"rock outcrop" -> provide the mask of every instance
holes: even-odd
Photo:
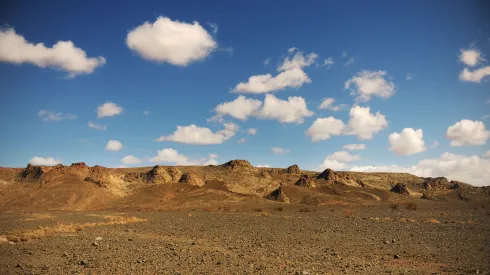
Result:
[[[426,189],[435,191],[444,190],[450,189],[452,185],[445,177],[437,177],[435,178],[426,178],[426,180],[423,184],[424,188]]]
[[[273,200],[275,200],[281,202],[290,203],[291,201],[291,199],[285,194],[283,190],[283,186],[281,185],[275,190],[270,193],[266,198]]]
[[[315,188],[316,186],[314,179],[310,176],[306,174],[303,174],[298,180],[295,184],[295,185],[303,187],[311,188]]]
[[[220,165],[220,167],[227,170],[240,171],[252,171],[256,169],[246,160],[232,160],[227,162],[224,164]]]
[[[36,166],[29,164],[28,164],[26,168],[22,170],[22,171],[19,175],[20,180],[25,181],[40,180],[42,177],[44,173],[44,171],[42,167],[40,166]]]
[[[299,166],[295,164],[293,165],[292,165],[285,169],[285,173],[290,174],[301,174],[302,172],[302,171],[299,167]]]
[[[396,193],[404,195],[411,195],[411,192],[406,184],[398,183],[392,187],[390,191]]]
[[[181,171],[177,168],[173,167],[168,167],[168,168],[157,165],[156,164],[147,174],[147,182],[150,183],[161,183],[176,182],[180,179],[182,175]]]
[[[179,182],[189,184],[189,185],[201,187],[202,186],[205,184],[204,180],[197,175],[193,173],[184,173],[179,180]]]
[[[364,183],[362,181],[350,176],[344,172],[341,172],[337,173],[331,169],[329,168],[320,173],[316,178],[316,179],[324,181],[324,183],[329,184],[339,184],[353,186],[359,186],[364,187]]]

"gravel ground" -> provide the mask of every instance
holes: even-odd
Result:
[[[260,204],[254,206],[165,212],[96,212],[47,212],[31,214],[0,213],[0,235],[9,236],[33,231],[45,233],[23,241],[0,243],[0,274],[354,274],[490,274],[490,211],[484,207],[463,209],[457,205],[446,204],[442,207],[425,206],[411,211],[404,207],[394,210],[387,204],[360,207],[286,205],[282,204]],[[106,216],[136,217],[145,221],[109,224]],[[72,231],[65,229],[56,231],[60,226],[86,224]]]

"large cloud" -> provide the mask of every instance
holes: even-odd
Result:
[[[461,49],[461,53],[459,58],[461,62],[468,66],[473,67],[477,65],[482,61],[486,60],[481,56],[481,52],[475,49]]]
[[[282,100],[272,95],[268,94],[265,98],[263,106],[256,114],[257,118],[268,119],[276,119],[282,123],[303,123],[305,118],[313,115],[314,113],[307,108],[306,101],[301,97],[296,96],[288,97],[288,100]]]
[[[56,165],[60,163],[62,162],[59,160],[57,160],[51,157],[45,157],[47,158],[41,157],[34,156],[29,162],[29,164],[33,165],[50,166]]]
[[[317,118],[314,122],[305,133],[307,136],[311,136],[312,141],[328,140],[332,136],[337,136],[342,135],[345,128],[345,124],[340,120],[333,117],[329,117],[327,118]]]
[[[475,121],[464,119],[449,127],[446,133],[446,137],[451,140],[451,146],[477,145],[481,145],[485,144],[490,137],[490,131],[486,130],[484,123],[480,121]]]
[[[97,107],[97,118],[108,117],[109,117],[121,114],[123,110],[123,108],[114,103],[110,102],[107,102],[102,105]]]
[[[86,55],[85,51],[80,48],[76,47],[72,41],[59,41],[51,47],[47,47],[42,43],[34,44],[29,42],[22,36],[16,33],[13,28],[0,30],[0,62],[5,62],[17,64],[30,63],[42,68],[50,67],[68,72],[68,77],[74,77],[81,74],[91,74],[97,68],[106,63],[105,57],[94,57],[90,58]]]
[[[475,155],[471,156],[458,155],[446,152],[438,158],[432,159],[426,159],[419,161],[416,165],[409,167],[405,167],[396,165],[376,166],[355,166],[350,168],[351,171],[372,172],[400,172],[411,173],[419,176],[428,177],[435,177],[444,176],[451,180],[456,180],[479,186],[490,185],[490,159],[481,158]]]
[[[224,129],[213,133],[212,129],[197,126],[193,124],[186,126],[177,126],[177,130],[173,134],[166,136],[162,136],[156,140],[159,141],[170,141],[182,143],[186,144],[201,145],[221,144],[235,135],[239,128],[236,124],[230,123],[224,123]]]
[[[271,74],[259,75],[251,76],[247,82],[242,82],[236,85],[232,92],[237,93],[254,93],[256,94],[272,92],[286,89],[287,88],[297,88],[301,87],[304,83],[311,83],[311,80],[302,69],[293,69],[284,71],[273,77]]]
[[[387,72],[383,71],[366,71],[358,72],[358,74],[345,82],[345,90],[350,89],[351,95],[356,96],[356,101],[368,102],[373,96],[377,96],[385,99],[391,97],[395,93],[396,89],[394,84],[389,78]]]
[[[210,54],[217,49],[217,43],[209,33],[197,22],[189,23],[174,21],[167,17],[159,17],[154,23],[146,22],[129,32],[126,38],[126,43],[128,47],[136,52],[144,58],[148,60],[159,62],[165,62],[179,66],[185,66],[193,62],[205,59]]]
[[[59,112],[55,112],[47,110],[42,110],[38,112],[38,115],[42,120],[47,121],[54,121],[69,120],[76,119],[78,116],[74,114]]]
[[[161,164],[187,165],[189,166],[194,165],[216,165],[217,161],[216,159],[218,156],[214,154],[208,154],[208,158],[196,159],[190,159],[186,156],[171,148],[164,148],[166,149],[159,150],[156,156],[150,159],[151,162]]]
[[[410,155],[421,152],[425,151],[427,148],[424,143],[423,137],[423,133],[422,129],[415,130],[412,128],[404,128],[401,133],[394,133],[390,134],[388,139],[391,146],[390,150],[392,150],[398,155]]]

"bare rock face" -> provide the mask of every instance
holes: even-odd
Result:
[[[193,173],[184,173],[179,180],[179,182],[189,184],[189,185],[201,187],[202,186],[205,184],[204,180],[202,179],[197,175]]]
[[[96,183],[101,186],[105,186],[110,180],[110,174],[107,169],[107,168],[100,166],[96,165],[96,166],[90,168],[88,178],[92,179],[94,183]]]
[[[360,180],[353,177],[343,172],[336,173],[336,172],[329,168],[328,168],[316,177],[318,179],[325,181],[326,184],[339,184],[353,186],[358,186],[365,187],[364,183]]]
[[[303,174],[298,180],[295,184],[295,185],[310,188],[315,188],[316,186],[314,179],[310,176],[305,174]]]
[[[407,185],[405,184],[399,183],[392,187],[390,191],[396,193],[404,195],[411,195],[411,191],[409,190]]]
[[[292,165],[285,169],[285,173],[290,174],[301,174],[302,171],[301,170],[298,165],[294,164],[295,165]]]
[[[44,173],[43,169],[39,166],[35,166],[30,164],[28,164],[26,168],[22,170],[22,171],[19,175],[20,179],[24,181],[40,180],[42,177]]]
[[[180,178],[182,175],[181,171],[177,168],[173,167],[166,168],[161,166],[155,165],[147,174],[147,182],[152,183],[160,183],[177,182]]]
[[[326,181],[328,183],[334,183],[338,180],[338,176],[336,174],[332,169],[329,168],[325,170],[322,173],[317,176],[317,179],[322,179]]]
[[[290,203],[291,201],[291,199],[284,193],[282,185],[277,188],[277,189],[270,193],[267,197],[268,199],[275,200],[281,202]]]
[[[439,190],[445,190],[450,189],[452,185],[449,182],[446,177],[437,177],[435,178],[427,178],[425,182],[423,184],[424,188],[427,189],[436,191]]]
[[[246,160],[232,160],[226,163],[219,166],[223,168],[225,168],[223,169],[238,171],[236,170],[247,171],[251,171],[256,169]]]

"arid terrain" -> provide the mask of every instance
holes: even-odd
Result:
[[[320,173],[301,170],[296,164],[286,168],[258,168],[243,160],[234,160],[218,166],[162,166],[135,168],[106,168],[99,166],[89,167],[83,163],[75,163],[70,166],[28,166],[24,168],[0,168],[0,274],[352,274],[490,274],[490,188],[473,186],[443,178],[424,178],[402,173],[378,173],[338,172],[328,169]]]

